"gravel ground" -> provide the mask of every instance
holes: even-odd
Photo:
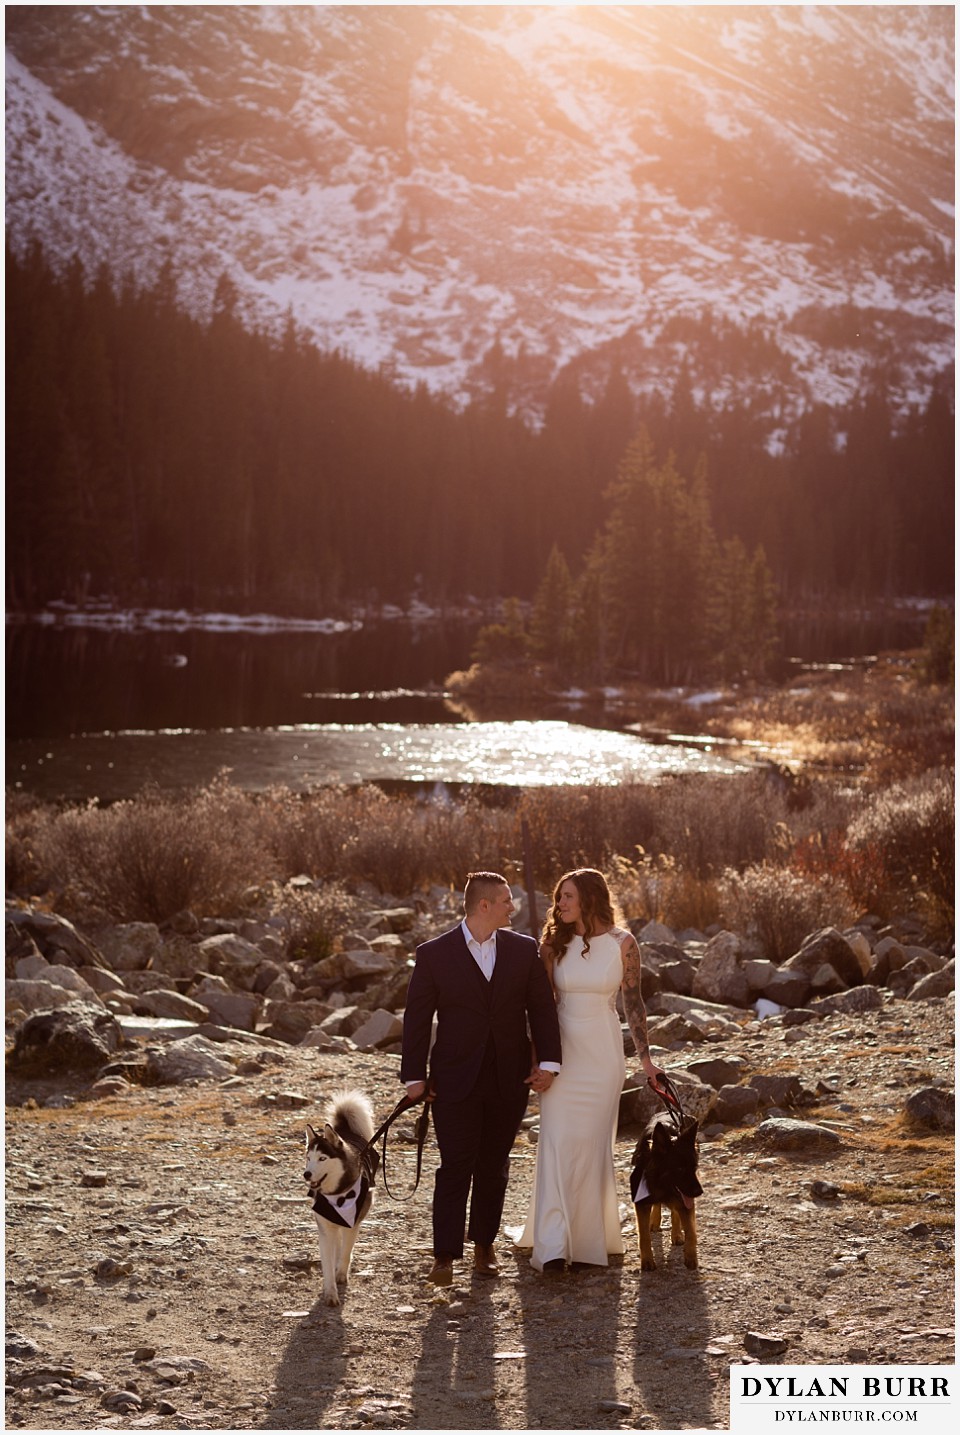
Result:
[[[616,1147],[628,1254],[606,1270],[543,1279],[504,1237],[501,1280],[473,1280],[465,1264],[450,1291],[436,1291],[423,1280],[430,1263],[431,1139],[422,1189],[409,1202],[391,1202],[381,1190],[357,1244],[349,1288],[338,1310],[321,1304],[318,1243],[301,1177],[303,1128],[335,1088],[356,1085],[369,1092],[382,1118],[398,1099],[397,1057],[227,1045],[238,1072],[228,1083],[139,1089],[91,1102],[80,1084],[7,1081],[7,1429],[295,1429],[328,1428],[505,1429],[727,1428],[730,1364],[752,1359],[745,1342],[751,1334],[777,1340],[786,1364],[948,1364],[954,1360],[953,1135],[916,1126],[903,1112],[907,1097],[922,1086],[953,1084],[953,1000],[890,1000],[881,1011],[787,1028],[752,1022],[734,1040],[665,1054],[667,1068],[704,1056],[740,1055],[753,1072],[796,1073],[811,1091],[823,1082],[821,1102],[796,1114],[837,1131],[840,1142],[815,1154],[771,1149],[746,1125],[701,1142],[700,1269],[691,1273],[668,1243],[660,1270],[641,1276],[626,1179],[636,1132],[622,1131]],[[536,1148],[525,1131],[515,1149],[505,1225],[523,1222]],[[412,1178],[413,1152],[401,1142],[391,1149],[391,1186],[402,1193]],[[815,1181],[832,1183],[838,1194],[817,1196]]]

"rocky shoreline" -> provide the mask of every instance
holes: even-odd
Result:
[[[630,1046],[616,1155],[627,1254],[556,1289],[541,1280],[504,1235],[501,1279],[488,1291],[461,1271],[451,1292],[436,1292],[422,1281],[429,1261],[429,1171],[415,1200],[395,1205],[382,1192],[361,1241],[341,1312],[319,1303],[319,1253],[299,1175],[302,1128],[336,1087],[361,1086],[384,1116],[395,1103],[403,1003],[415,944],[457,921],[460,895],[446,888],[394,894],[362,890],[363,914],[329,957],[291,959],[282,922],[256,903],[231,922],[182,913],[165,929],[141,922],[86,932],[37,906],[7,906],[8,1424],[11,1428],[724,1428],[730,1362],[945,1364],[953,1359],[953,960],[910,919],[815,932],[779,966],[734,932],[674,932],[655,923],[634,924],[642,949],[651,1046],[701,1125],[701,1271],[685,1272],[665,1246],[660,1271],[640,1277],[626,1175],[638,1126],[654,1107]],[[533,1104],[515,1148],[507,1217],[510,1231],[521,1226],[532,1175],[538,1120]],[[412,1122],[400,1124],[390,1186],[408,1189]],[[527,928],[526,899],[518,888],[517,929]]]

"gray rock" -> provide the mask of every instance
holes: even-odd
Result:
[[[662,943],[678,947],[680,943],[672,930],[663,923],[650,920],[638,930],[634,929],[638,944],[646,943],[653,944]]]
[[[164,943],[159,929],[154,923],[136,922],[106,928],[97,933],[97,940],[104,958],[113,971],[131,971],[142,970],[152,966],[162,952]]]
[[[79,974],[90,988],[101,995],[112,992],[121,991],[125,989],[123,980],[113,972],[103,968],[85,966],[78,968]]]
[[[800,1121],[787,1118],[769,1116],[756,1129],[756,1137],[760,1143],[773,1149],[784,1151],[807,1150],[837,1146],[841,1139],[836,1132],[818,1124]]]
[[[63,954],[73,966],[106,966],[104,956],[94,943],[79,933],[70,921],[53,913],[8,907],[5,920],[7,933],[30,938],[40,952],[48,958],[54,953]]]
[[[155,1016],[195,1022],[199,1024],[208,1019],[208,1008],[178,992],[166,989],[156,989],[140,995],[137,1004],[137,1011]]]
[[[368,915],[367,921],[369,926],[381,932],[387,932],[401,934],[412,931],[416,921],[416,910],[409,906],[403,906],[372,912]]]
[[[955,1131],[955,1099],[954,1092],[937,1087],[925,1087],[911,1094],[905,1104],[907,1113],[916,1121],[932,1130]]]
[[[748,981],[742,967],[742,945],[740,937],[731,932],[720,932],[710,941],[694,974],[691,995],[717,1004],[744,1007],[748,1004],[750,992]]]
[[[346,1051],[352,1048],[349,1039],[329,1035],[318,1027],[312,1027],[304,1036],[298,1044],[304,1047],[313,1048],[324,1051]]]
[[[86,997],[82,992],[65,987],[54,981],[35,979],[24,980],[13,979],[5,981],[5,1004],[8,1015],[15,1012],[36,1013],[54,1010],[67,1005],[83,1007],[102,1006],[100,998],[90,990]]]
[[[217,1050],[214,1044],[199,1034],[171,1042],[163,1047],[149,1049],[147,1053],[147,1071],[149,1079],[158,1084],[176,1084],[197,1079],[209,1079],[222,1080],[234,1074],[234,1068]]]
[[[262,1004],[260,998],[255,994],[247,992],[222,992],[211,990],[199,990],[194,993],[197,1002],[205,1008],[217,1023],[250,1032],[255,1030]]]
[[[700,1060],[687,1063],[686,1070],[700,1080],[718,1089],[723,1086],[738,1083],[747,1071],[747,1062],[742,1057],[717,1058]]]
[[[921,977],[906,995],[908,1000],[923,1000],[935,997],[943,997],[951,994],[955,988],[955,966],[952,960],[942,969]]]
[[[367,1020],[371,1014],[368,1009],[355,1006],[347,1006],[333,1012],[320,1023],[320,1028],[327,1036],[352,1036],[353,1032]]]
[[[803,972],[779,967],[768,982],[763,993],[763,997],[786,1007],[799,1007],[804,1005],[810,993],[810,980]]]
[[[850,943],[835,927],[822,929],[810,935],[801,946],[800,950],[783,963],[783,969],[800,972],[811,980],[824,963],[828,963],[847,986],[856,986],[862,982],[864,974],[857,955]]]
[[[883,1005],[883,999],[878,989],[871,985],[853,988],[833,996],[811,999],[808,1008],[818,1014],[859,1014],[880,1009]]]
[[[773,1106],[784,1107],[792,1105],[800,1095],[801,1085],[799,1077],[794,1074],[781,1076],[777,1075],[756,1074],[750,1078],[749,1085],[757,1092],[759,1103],[764,1106]]]
[[[113,1016],[107,1011],[86,1006],[71,1006],[58,1010],[40,1012],[28,1017],[17,1033],[14,1046],[8,1057],[10,1069],[27,1076],[94,1071],[102,1067],[123,1044],[121,1029]]]
[[[721,1087],[717,1094],[713,1115],[724,1124],[736,1124],[746,1116],[754,1114],[758,1110],[760,1103],[759,1095],[753,1087],[740,1085],[727,1085]]]
[[[789,1343],[788,1339],[782,1335],[757,1332],[748,1332],[744,1339],[744,1347],[749,1354],[765,1357],[770,1357],[782,1354],[788,1349]]]
[[[263,953],[253,944],[237,934],[228,932],[205,938],[199,945],[199,951],[206,967],[212,973],[224,977],[232,987],[240,987],[248,991],[252,988],[258,971],[263,961]]]
[[[401,1039],[403,1031],[403,1023],[394,1013],[383,1010],[375,1011],[363,1024],[352,1032],[351,1038],[358,1050],[369,1051],[380,1049]]]

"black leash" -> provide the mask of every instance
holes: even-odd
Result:
[[[379,1164],[384,1190],[393,1201],[409,1200],[415,1193],[420,1183],[424,1147],[429,1127],[430,1105],[423,1096],[413,1099],[405,1095],[360,1152],[360,1159],[372,1159],[374,1172]],[[414,1106],[423,1100],[423,1109],[417,1120],[415,1131],[417,1148],[416,1174],[413,1188],[404,1196],[397,1196],[390,1189],[387,1179],[387,1136],[390,1128],[400,1115]],[[382,1138],[382,1152],[378,1155],[375,1149],[376,1143]]]
[[[659,1072],[658,1079],[660,1084],[655,1083],[652,1079],[648,1079],[648,1085],[665,1105],[671,1120],[678,1134],[682,1133],[684,1118],[684,1114],[679,1094],[676,1087],[665,1072]]]

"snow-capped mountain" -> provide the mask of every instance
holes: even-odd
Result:
[[[618,365],[636,390],[669,387],[684,363],[700,392],[784,415],[807,400],[848,401],[867,372],[882,368],[900,399],[921,398],[953,358],[953,7],[475,6],[6,6],[7,229],[17,250],[38,238],[50,254],[150,279],[170,260],[184,305],[206,314],[222,273],[234,280],[240,312],[264,327],[292,317],[324,346],[461,400],[498,382],[526,412],[541,407],[550,381],[567,366],[593,395]]]

